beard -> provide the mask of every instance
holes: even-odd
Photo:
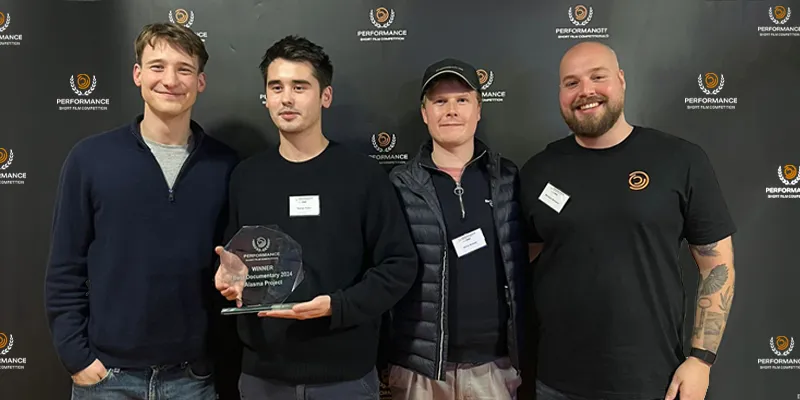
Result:
[[[582,99],[573,104],[567,112],[561,109],[561,113],[564,120],[573,133],[577,136],[592,138],[600,137],[613,127],[622,113],[624,104],[623,98],[615,102],[609,102],[605,96],[597,96],[589,98]],[[596,115],[588,115],[578,120],[576,113],[578,106],[594,102],[601,102],[601,106],[605,106],[606,110]]]

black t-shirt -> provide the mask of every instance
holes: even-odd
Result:
[[[507,327],[509,312],[505,297],[505,273],[495,228],[491,199],[489,173],[483,162],[488,156],[484,154],[482,159],[475,160],[465,168],[460,180],[462,191],[461,202],[455,192],[456,182],[451,176],[442,171],[432,172],[432,179],[443,214],[447,231],[448,243],[448,344],[447,361],[461,363],[486,363],[507,355]],[[478,229],[483,235],[487,246],[458,257],[452,240]],[[462,200],[464,212],[462,217]]]
[[[254,314],[238,315],[238,331],[244,347],[242,371],[248,374],[295,384],[330,383],[357,379],[368,373],[376,364],[381,316],[404,296],[413,283],[418,269],[416,252],[398,197],[385,171],[372,159],[332,141],[316,158],[296,163],[285,160],[275,148],[240,163],[232,174],[230,192],[230,220],[226,235],[228,239],[243,225],[276,225],[302,247],[304,279],[287,299],[288,303],[309,301],[320,295],[331,295],[331,316],[302,320],[258,317]],[[296,206],[301,199],[307,199],[305,211]]]
[[[663,398],[675,370],[685,358],[683,350],[684,291],[678,258],[682,240],[698,246],[718,241],[734,233],[735,229],[709,159],[700,147],[680,138],[652,129],[636,127],[622,143],[607,149],[588,149],[580,146],[571,135],[548,145],[546,149],[529,160],[521,170],[521,195],[525,218],[530,223],[532,242],[545,242],[534,272],[534,298],[539,327],[538,377],[542,382],[561,391],[587,397],[614,399]],[[548,183],[570,197],[559,213],[539,199]]]

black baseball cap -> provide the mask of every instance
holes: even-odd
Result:
[[[422,81],[421,92],[420,98],[423,98],[428,85],[436,78],[445,74],[452,74],[457,76],[463,80],[469,86],[474,90],[478,91],[480,87],[479,79],[476,69],[471,65],[463,61],[451,58],[447,58],[430,65],[425,71]]]

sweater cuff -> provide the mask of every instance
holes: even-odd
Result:
[[[331,306],[331,318],[330,329],[337,329],[341,328],[344,324],[343,318],[342,305],[343,292],[339,290],[330,295],[331,301],[330,308]]]
[[[88,349],[82,349],[79,351],[71,352],[71,354],[66,354],[62,362],[70,375],[74,375],[82,371],[94,362],[98,358]]]

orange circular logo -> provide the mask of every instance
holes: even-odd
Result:
[[[705,76],[705,83],[706,87],[710,89],[714,89],[719,83],[719,79],[717,74],[713,73],[706,73]]]
[[[476,72],[478,72],[478,80],[481,84],[482,85],[488,81],[489,79],[489,73],[484,69],[480,69]]]
[[[188,21],[189,17],[189,16],[188,12],[184,9],[177,9],[175,13],[176,21],[176,22],[180,24],[184,24]]]
[[[482,85],[486,83],[488,81],[489,75],[484,69],[479,69],[478,68],[477,73],[479,79],[479,83]]]
[[[0,164],[2,164],[6,162],[8,158],[8,153],[5,148],[0,148]]]
[[[636,191],[645,189],[649,184],[649,178],[648,174],[642,171],[635,171],[629,174],[629,185],[630,189]]]
[[[783,174],[785,178],[791,180],[798,176],[798,168],[794,165],[788,164],[783,167]]]
[[[379,23],[383,23],[387,21],[389,19],[390,15],[389,10],[384,7],[380,7],[376,9],[375,15],[376,19]]]
[[[0,12],[0,25],[3,25],[5,23],[6,19],[6,17],[4,13]]]
[[[0,333],[0,349],[5,348],[8,343],[8,339],[6,335],[4,333]]]
[[[377,135],[377,141],[378,145],[382,148],[384,148],[388,147],[391,143],[392,139],[391,140],[391,135],[385,132],[382,132]]]
[[[782,351],[786,350],[789,346],[789,338],[785,336],[778,336],[776,339],[776,346],[778,350]]]
[[[786,8],[783,6],[777,6],[775,7],[774,8],[774,14],[777,19],[782,19],[786,16],[787,12]]]
[[[588,11],[586,7],[582,5],[579,5],[575,7],[575,19],[579,21],[583,20],[587,17],[587,13]]]
[[[85,90],[89,88],[91,84],[91,79],[89,75],[85,74],[78,74],[77,77],[77,85],[78,89],[83,90]]]

